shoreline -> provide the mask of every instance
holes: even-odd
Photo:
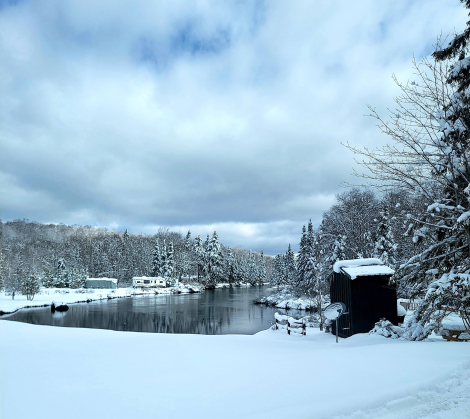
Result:
[[[12,315],[23,309],[29,309],[50,307],[53,303],[58,304],[62,303],[67,305],[87,303],[97,301],[144,296],[167,295],[171,294],[174,295],[198,293],[208,290],[220,289],[233,287],[235,288],[252,286],[249,284],[232,285],[224,283],[216,284],[214,288],[206,288],[202,285],[187,285],[181,284],[177,287],[142,289],[127,288],[107,289],[85,289],[81,288],[77,289],[63,288],[43,288],[35,297],[37,301],[28,301],[25,296],[19,294],[13,300],[10,296],[6,296],[4,291],[0,293],[0,318]]]

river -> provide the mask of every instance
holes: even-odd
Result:
[[[99,301],[88,303],[72,304],[66,313],[51,313],[50,307],[31,309],[24,309],[4,319],[42,325],[105,329],[124,331],[163,333],[215,334],[244,334],[251,335],[268,328],[273,324],[275,310],[284,314],[284,310],[253,304],[253,300],[265,292],[266,287],[249,287],[247,288],[231,288],[211,290],[196,294],[138,296],[126,298]],[[291,315],[303,314],[294,310],[290,310]]]

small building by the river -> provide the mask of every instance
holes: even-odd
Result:
[[[383,264],[379,259],[370,258],[368,259],[360,259],[339,261],[334,264],[333,270],[327,278],[330,282],[330,296],[331,302],[343,302],[346,307],[345,313],[338,320],[338,336],[345,338],[360,333],[368,333],[381,318],[389,320],[392,324],[397,325],[397,298],[395,285],[390,283],[390,279],[394,272],[391,268]],[[336,335],[336,322],[332,323],[332,332]]]
[[[118,280],[114,278],[87,278],[85,284],[85,288],[92,289],[116,289]]]

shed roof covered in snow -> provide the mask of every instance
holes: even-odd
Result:
[[[104,277],[100,278],[88,278],[85,280],[90,281],[110,281],[116,283],[117,283],[118,280],[115,278],[111,278]]]
[[[344,273],[352,280],[358,277],[367,276],[383,276],[387,275],[390,276],[394,274],[394,270],[387,266],[382,263],[379,259],[373,258],[368,258],[366,259],[360,259],[337,261],[334,265],[333,270],[337,273]]]

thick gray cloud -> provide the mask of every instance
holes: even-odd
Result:
[[[437,35],[463,26],[467,16],[459,1],[443,2],[438,0],[350,1],[247,2],[187,1],[158,2],[136,1],[0,1],[0,213],[3,220],[26,218],[38,221],[99,225],[139,233],[152,233],[162,226],[184,232],[188,228],[204,236],[216,228],[225,244],[237,245],[273,254],[298,241],[301,225],[311,218],[315,223],[332,203],[342,180],[349,180],[354,158],[339,142],[370,145],[384,140],[370,119],[363,117],[368,102],[382,108],[390,106],[397,91],[389,75],[394,71],[402,80],[411,77],[411,58],[430,54]]]

